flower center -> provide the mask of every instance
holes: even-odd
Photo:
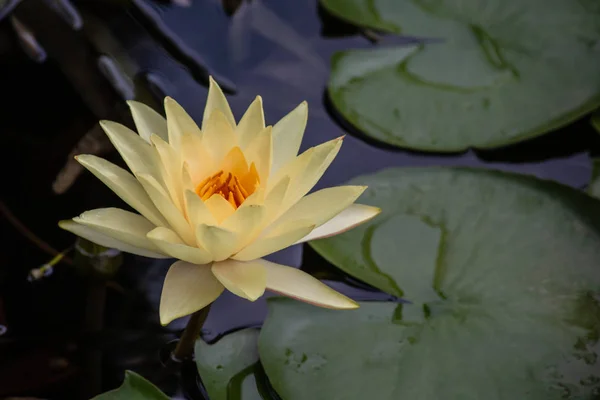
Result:
[[[238,177],[229,172],[225,174],[222,170],[202,181],[196,188],[196,193],[205,201],[215,194],[219,194],[224,198],[235,208],[239,207],[250,194],[241,183]]]
[[[231,204],[234,209],[237,209],[248,197],[254,193],[256,189],[260,184],[260,179],[254,161],[249,166],[243,153],[240,148],[236,146],[224,157],[219,168],[218,172],[206,178],[196,186],[196,192],[204,202],[214,195],[220,195]]]

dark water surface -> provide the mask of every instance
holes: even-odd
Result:
[[[499,150],[448,155],[409,152],[376,143],[355,130],[331,109],[326,92],[330,57],[338,50],[375,46],[355,29],[320,11],[315,0],[280,1],[269,0],[246,2],[231,16],[227,16],[218,0],[195,0],[188,8],[137,0],[131,4],[112,2],[100,5],[83,1],[77,4],[85,15],[93,16],[117,42],[122,52],[107,52],[122,64],[126,58],[132,66],[125,73],[135,82],[142,82],[149,90],[144,99],[158,100],[166,94],[174,98],[199,122],[207,93],[207,75],[212,74],[230,93],[228,98],[237,119],[257,94],[263,97],[267,123],[271,125],[306,99],[309,105],[309,119],[302,150],[342,135],[347,135],[339,155],[316,188],[340,184],[359,174],[371,173],[385,167],[451,165],[486,167],[531,174],[583,189],[592,175],[588,152],[600,149],[597,135],[586,120],[540,138]],[[76,364],[80,356],[79,349],[100,348],[103,352],[103,390],[119,385],[123,369],[133,369],[150,378],[158,367],[158,351],[168,341],[174,339],[187,322],[181,318],[163,329],[158,322],[158,305],[163,279],[172,261],[150,260],[127,256],[117,279],[118,287],[107,291],[105,328],[94,337],[79,332],[85,300],[85,285],[66,267],[57,268],[54,275],[40,282],[25,282],[27,271],[47,261],[48,257],[25,240],[14,238],[11,250],[3,261],[14,265],[14,269],[3,268],[0,272],[6,317],[10,330],[0,343],[10,345],[14,352],[34,345],[65,355]],[[15,97],[14,110],[33,103],[36,110],[48,110],[39,121],[24,121],[8,116],[12,134],[8,143],[34,149],[24,155],[17,152],[8,155],[1,165],[14,171],[9,183],[12,191],[3,191],[3,200],[30,228],[58,248],[66,248],[74,239],[56,228],[56,220],[71,217],[86,209],[120,204],[117,199],[90,176],[82,175],[66,195],[56,196],[50,192],[50,184],[77,138],[74,134],[60,146],[48,147],[63,131],[85,132],[97,118],[79,104],[55,65],[52,61],[44,66],[30,66],[27,95],[22,84],[13,85],[5,75],[1,81]],[[348,277],[331,266],[307,246],[297,246],[268,257],[272,261],[293,266],[301,266],[357,300],[396,300]],[[229,331],[248,326],[260,326],[266,315],[265,298],[252,303],[225,292],[214,304],[205,325],[205,338],[210,341]],[[53,389],[62,398],[78,398],[76,384],[66,378],[62,382],[71,382]],[[378,45],[410,43],[415,39],[386,37]],[[61,113],[78,116],[74,127],[61,120]],[[177,391],[175,383],[166,381],[161,387],[172,394]],[[3,236],[15,237],[14,230],[2,225]],[[89,35],[94,24],[90,22],[82,35]],[[23,73],[20,63],[9,74]],[[16,126],[34,135],[20,134]],[[108,42],[100,40],[96,50]],[[107,158],[118,160],[114,152]]]

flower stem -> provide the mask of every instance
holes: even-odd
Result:
[[[190,358],[193,352],[195,342],[199,337],[203,325],[208,315],[211,306],[210,304],[202,309],[192,314],[181,337],[172,354],[173,361],[181,361]]]

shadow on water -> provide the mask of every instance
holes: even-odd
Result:
[[[579,153],[588,152],[593,156],[600,154],[600,135],[595,131],[590,122],[589,116],[585,116],[571,124],[541,136],[508,146],[496,149],[484,150],[476,150],[476,152],[482,160],[492,162],[524,163],[529,162],[535,162],[558,158],[564,158]]]

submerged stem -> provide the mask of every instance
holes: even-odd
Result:
[[[208,315],[211,306],[210,304],[202,309],[192,314],[181,337],[172,354],[172,358],[176,361],[181,361],[190,357],[193,351],[195,342],[199,336],[203,325]]]

